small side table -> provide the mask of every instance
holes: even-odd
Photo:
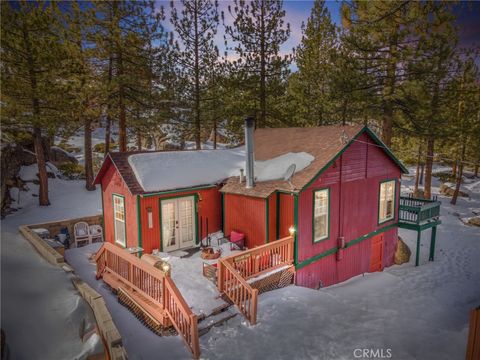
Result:
[[[142,253],[144,249],[140,247],[130,247],[125,249],[127,252],[140,258]]]

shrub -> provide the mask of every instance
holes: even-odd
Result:
[[[83,176],[84,176],[84,166],[80,165],[81,164],[66,163],[62,163],[57,166],[60,172],[65,176],[69,178],[79,178]]]

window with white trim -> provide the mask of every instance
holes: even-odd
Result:
[[[121,244],[122,246],[126,246],[125,221],[125,202],[123,197],[117,195],[113,195],[114,222],[115,242]]]
[[[323,240],[328,238],[329,234],[329,189],[325,189],[321,190],[314,191],[313,218],[313,241],[315,242]]]
[[[395,180],[391,180],[380,183],[379,204],[379,212],[378,219],[379,223],[382,223],[392,219],[395,217],[395,208],[394,210],[395,202]]]

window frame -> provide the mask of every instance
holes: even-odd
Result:
[[[114,242],[119,245],[123,247],[127,247],[127,243],[126,222],[126,215],[125,198],[123,195],[112,193],[112,202],[113,214],[114,236]],[[119,221],[121,222],[122,220],[116,218],[115,198],[118,198],[122,200],[123,204],[123,213],[124,221],[123,219],[124,229],[124,243],[121,242],[117,240],[117,233],[116,222]]]
[[[330,189],[331,188],[327,187],[325,188],[317,189],[312,192],[312,243],[317,243],[321,242],[330,238],[330,214],[331,206],[330,208],[331,203],[330,198]],[[326,235],[323,236],[318,238],[315,237],[315,207],[316,193],[320,192],[324,192],[322,191],[326,191],[327,195],[327,214],[326,212],[327,220],[326,219],[327,230]]]
[[[377,224],[379,225],[394,220],[396,217],[396,199],[397,179],[393,178],[395,179],[386,179],[382,181],[380,181],[378,191],[378,199],[377,218]],[[393,208],[392,215],[391,217],[387,217],[383,219],[380,218],[381,193],[382,185],[393,181]]]

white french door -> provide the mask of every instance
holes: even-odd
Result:
[[[163,247],[163,251],[167,252],[194,246],[195,239],[195,196],[189,196],[172,199],[161,200],[162,237]]]

